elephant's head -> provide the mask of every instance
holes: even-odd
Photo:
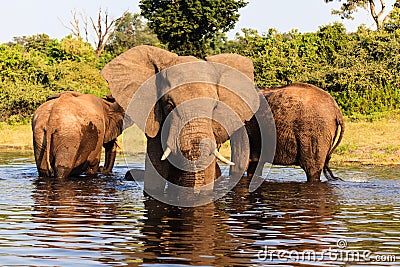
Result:
[[[234,54],[224,54],[209,57],[204,61],[188,56],[179,56],[159,48],[148,46],[138,46],[127,51],[116,58],[104,67],[102,74],[109,83],[110,89],[115,98],[127,112],[132,119],[145,133],[149,139],[155,138],[163,144],[157,149],[148,147],[147,152],[156,156],[149,155],[154,165],[160,164],[168,158],[175,167],[167,173],[170,177],[172,173],[179,178],[175,181],[180,185],[194,187],[201,186],[207,184],[213,180],[215,175],[215,155],[227,163],[216,150],[219,144],[229,139],[230,134],[241,127],[244,121],[250,120],[259,105],[259,99],[253,83],[253,65],[250,59]]]
[[[118,136],[122,133],[124,126],[128,127],[132,125],[131,121],[129,120],[129,116],[125,116],[125,112],[123,108],[119,105],[111,95],[107,95],[105,98],[101,99],[103,107],[104,113],[105,130],[104,133],[103,146],[105,149],[105,158],[104,167],[100,170],[103,172],[111,172],[115,161],[117,149],[117,145],[116,140]]]
[[[116,139],[123,131],[124,123],[125,111],[118,103],[112,95],[108,95],[102,99],[103,108],[104,108],[105,123],[104,144]],[[128,121],[126,116],[125,121],[125,127],[132,125],[129,120]]]

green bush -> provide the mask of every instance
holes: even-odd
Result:
[[[226,51],[239,53],[252,59],[255,66],[255,79],[257,86],[264,88],[281,86],[293,82],[304,82],[313,84],[327,90],[335,98],[345,114],[350,116],[354,114],[368,114],[374,112],[382,112],[400,109],[400,52],[399,31],[389,32],[382,31],[378,32],[367,30],[362,27],[355,33],[347,34],[342,24],[336,23],[335,24],[321,27],[316,33],[306,33],[302,34],[297,31],[292,31],[288,33],[280,33],[272,29],[263,37],[253,30],[244,30],[244,36],[238,36],[236,41],[229,44]]]
[[[100,76],[98,67],[100,64],[96,56],[92,47],[88,44],[69,36],[60,41],[56,40],[47,40],[44,35],[36,38],[17,39],[22,44],[0,45],[0,121],[5,121],[11,123],[23,122],[27,121],[40,104],[46,101],[49,96],[61,91],[76,91],[84,93],[90,93],[101,97],[109,93],[106,81]]]
[[[255,67],[255,78],[257,86],[263,88],[282,86],[292,82],[304,82],[313,84],[326,90],[336,99],[344,114],[352,118],[378,113],[400,110],[400,36],[400,29],[395,25],[385,31],[376,32],[360,27],[356,33],[347,33],[343,25],[336,23],[331,25],[323,26],[315,33],[300,33],[296,29],[284,34],[272,29],[262,36],[252,29],[244,29],[242,35],[238,35],[236,39],[219,44],[218,51],[239,53],[252,59]],[[115,51],[124,51],[129,48],[131,43],[137,45],[147,38],[136,38],[127,43],[114,38],[112,43],[113,53],[107,49],[97,58],[93,48],[81,40],[69,36],[59,41],[42,34],[29,37],[15,38],[14,43],[0,44],[0,121],[12,123],[24,122],[31,116],[38,106],[54,93],[70,90],[102,96],[109,93],[106,82],[99,74],[100,69],[116,55]]]

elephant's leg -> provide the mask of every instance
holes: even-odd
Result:
[[[231,135],[230,141],[231,145],[231,161],[235,163],[235,165],[230,167],[230,176],[235,178],[239,178],[243,176],[248,166],[250,153],[249,148],[249,140],[244,126]]]
[[[253,176],[254,174],[258,176],[262,176],[262,166],[261,166],[259,161],[250,160],[247,170],[247,175],[249,176]]]
[[[114,164],[117,152],[117,144],[115,139],[103,145],[105,149],[105,161],[103,169],[101,169],[101,171],[107,173],[112,171]]]
[[[66,178],[71,175],[78,175],[84,172],[88,165],[87,157],[88,155],[79,151],[79,144],[77,144],[76,138],[69,136],[67,137],[61,133],[57,133],[53,135],[53,142],[52,146],[54,157],[54,174],[56,178]],[[59,140],[62,140],[61,144]]]
[[[74,159],[76,154],[75,153],[71,153],[70,149],[65,148],[63,149],[58,149],[55,156],[54,163],[54,175],[56,178],[63,179],[67,178],[70,175],[74,168]]]
[[[51,177],[53,173],[52,174],[53,171],[49,165],[47,161],[46,153],[46,149],[44,148],[36,149],[35,147],[35,159],[38,172],[39,176],[42,177]]]
[[[306,173],[307,178],[307,182],[320,182],[320,178],[322,170],[319,170],[306,168],[307,169],[304,169]]]
[[[90,162],[88,164],[87,168],[85,168],[85,173],[91,175],[97,174],[99,170],[100,157],[100,153],[99,156]]]
[[[50,153],[47,153],[46,132],[43,128],[39,128],[41,129],[34,129],[33,142],[35,160],[38,172],[40,177],[51,177],[53,172],[49,163],[50,163],[51,159],[47,159],[48,155],[50,158]]]
[[[319,182],[321,174],[325,164],[325,159],[328,152],[328,148],[325,148],[324,144],[319,140],[322,137],[316,137],[311,137],[305,138],[302,140],[300,140],[299,159],[299,164],[301,168],[305,171],[307,178],[307,182]]]
[[[171,184],[180,185],[181,183],[181,179],[182,171],[177,168],[173,165],[171,164],[169,167],[168,180],[168,184],[173,183]],[[171,187],[169,186],[168,186],[169,188]]]
[[[54,172],[55,177],[59,179],[64,179],[70,176],[71,173],[73,169],[71,167],[57,166],[56,165]]]
[[[49,171],[51,170],[38,168],[38,171],[39,177],[45,177],[43,178],[51,177],[52,173]]]
[[[163,154],[163,150],[161,144],[161,136],[160,132],[155,138],[147,138],[147,150],[145,164],[144,185],[144,189],[146,193],[157,194],[163,194],[168,176],[169,168],[169,164],[168,160],[162,161],[161,158]]]
[[[219,163],[215,163],[215,179],[217,179],[221,177],[222,175],[222,173],[220,168],[218,164]]]

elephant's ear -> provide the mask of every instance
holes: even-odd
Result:
[[[105,66],[101,72],[101,75],[108,81],[111,93],[119,104],[129,113],[128,106],[139,87],[147,80],[159,71],[174,65],[178,56],[175,54],[160,48],[144,45],[133,48],[125,52],[114,59]],[[155,136],[157,133],[161,123],[161,114],[157,114],[155,109],[154,111],[147,121],[148,127],[146,125],[146,133],[150,136]],[[149,95],[157,96],[157,92],[150,92]],[[155,98],[153,103],[157,103]],[[147,132],[147,127],[150,131]]]
[[[253,62],[248,58],[235,54],[220,54],[214,56],[206,57],[207,62],[217,63],[215,65],[219,78],[218,95],[220,100],[232,109],[239,116],[242,121],[249,121],[251,118],[258,109],[259,105],[259,98],[254,83],[254,69]]]
[[[211,62],[219,63],[222,64],[227,65],[241,72],[245,75],[252,81],[254,82],[254,66],[252,60],[246,57],[236,54],[219,54],[212,56],[206,57],[206,61]]]
[[[128,127],[133,124],[125,114],[124,110],[115,100],[111,95],[108,95],[102,100],[105,113],[105,122],[106,120],[104,140],[103,143],[107,143],[117,138],[122,132],[124,127]]]

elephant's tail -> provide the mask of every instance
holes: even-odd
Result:
[[[336,127],[335,134],[332,147],[329,152],[326,158],[323,170],[325,177],[329,180],[339,180],[340,178],[333,175],[333,174],[329,167],[329,162],[334,151],[338,146],[343,138],[345,126],[344,125],[344,120],[341,114],[338,114],[337,118],[336,119]]]
[[[53,173],[53,168],[52,170],[50,155],[51,144],[51,140],[52,132],[47,129],[45,129],[44,132],[46,140],[46,149],[45,147],[46,153],[46,157],[47,167],[50,174]]]

